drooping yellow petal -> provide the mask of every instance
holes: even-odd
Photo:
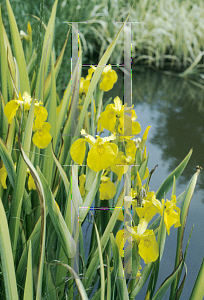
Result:
[[[81,138],[77,140],[72,144],[70,151],[71,156],[74,162],[80,165],[82,165],[84,159],[86,148],[86,144],[85,146],[86,140],[82,138]]]
[[[34,115],[36,116],[35,121],[35,127],[37,128],[41,128],[46,120],[47,120],[48,113],[45,107],[41,106],[35,106],[35,108]]]
[[[4,112],[6,116],[8,119],[8,123],[11,124],[12,120],[14,117],[15,116],[20,104],[18,101],[19,100],[10,100],[6,105],[4,108]]]
[[[167,200],[165,204],[164,198],[163,200],[162,198],[162,203],[165,208],[164,211],[164,222],[167,230],[168,236],[170,232],[170,228],[173,224],[175,228],[181,226],[180,221],[180,207],[179,209],[176,205],[176,197],[175,195],[171,201]]]
[[[144,234],[142,235],[138,246],[138,250],[139,254],[144,260],[146,264],[156,261],[159,255],[159,247],[154,234],[153,230],[146,230]]]
[[[104,91],[108,91],[112,89],[114,84],[117,80],[117,73],[108,66],[109,67],[105,67],[102,73],[102,82],[100,84],[100,89]]]
[[[43,123],[42,127],[38,129],[37,130],[33,136],[32,141],[33,139],[33,142],[38,148],[43,149],[47,147],[50,142],[52,138],[49,132],[51,125],[47,122],[45,123]]]
[[[124,249],[123,251],[124,245],[124,230],[119,230],[116,235],[116,243],[119,249],[119,253],[122,258],[124,255]]]
[[[132,134],[136,135],[140,133],[141,131],[141,126],[139,122],[132,122]]]
[[[110,109],[109,109],[105,110],[105,111],[101,113],[100,118],[100,123],[102,126],[102,128],[104,128],[112,132],[114,131],[116,122],[116,117],[115,112],[112,108],[112,110]]]
[[[93,171],[98,172],[109,167],[114,161],[116,157],[118,149],[116,144],[110,143],[106,143],[99,145],[100,144],[95,144],[91,149],[88,154],[87,161],[87,163],[90,169],[95,170]]]
[[[116,193],[116,187],[113,182],[110,181],[110,178],[106,177],[107,176],[102,176],[101,181],[102,181],[100,185],[99,192],[100,190],[100,200],[109,200],[113,198]]]
[[[87,74],[86,79],[91,80],[93,72],[94,73],[96,69],[96,67],[92,66],[91,65],[88,71],[88,76]]]
[[[143,206],[144,207],[136,207],[136,212],[140,219],[141,218],[145,218],[147,222],[150,222],[153,217],[158,213],[159,213],[159,211],[157,207],[152,204],[152,202],[146,201]]]

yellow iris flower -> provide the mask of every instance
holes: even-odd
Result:
[[[151,230],[147,229],[148,222],[143,218],[139,222],[138,226],[133,227],[125,226],[127,227],[123,230],[119,230],[116,235],[116,242],[118,246],[119,250],[120,256],[123,256],[123,247],[127,240],[131,242],[131,236],[133,237],[134,241],[136,241],[138,245],[138,252],[141,257],[145,262],[147,264],[154,261],[158,258],[159,254],[159,247],[156,240],[153,230]]]
[[[24,105],[24,109],[27,110],[31,109],[30,108],[32,99],[30,95],[26,92],[24,92],[23,97],[21,97],[21,93],[19,91],[19,95],[18,100],[10,100],[6,105],[4,109],[4,112],[6,116],[8,119],[8,123],[11,124],[12,120],[16,114],[17,111],[20,105]]]
[[[76,140],[71,147],[70,152],[71,156],[75,163],[82,164],[84,159],[86,148],[85,143],[87,142],[90,144],[91,148],[88,154],[87,161],[87,165],[88,165],[90,169],[95,170],[93,171],[98,172],[109,167],[114,161],[116,157],[118,152],[118,148],[116,144],[109,142],[117,138],[113,135],[112,135],[108,137],[102,138],[98,136],[97,137],[96,139],[90,135],[86,133],[84,129],[81,130],[81,136],[82,134],[85,138],[86,139],[79,138],[81,139]]]
[[[130,231],[133,238],[136,242],[137,242],[139,255],[143,258],[146,264],[147,264],[154,261],[158,258],[159,254],[159,247],[156,240],[153,230],[146,229],[147,227],[148,222],[143,218],[144,219],[140,219],[138,226],[135,226],[131,228],[129,228],[129,233]]]
[[[101,81],[100,86],[99,86],[101,90],[106,91],[106,92],[112,89],[114,85],[118,78],[117,73],[113,70],[112,69],[111,65],[109,65],[105,67],[101,75]],[[91,80],[92,75],[93,73],[96,69],[96,67],[92,66],[91,67],[88,71],[88,75],[86,76],[86,80]]]
[[[176,196],[173,196],[171,201],[167,200],[166,203],[164,199],[162,199],[162,203],[158,200],[156,198],[154,192],[149,192],[148,191],[147,196],[143,202],[143,203],[142,207],[138,207],[136,208],[136,212],[139,217],[140,218],[144,218],[149,222],[158,212],[162,217],[163,213],[163,209],[164,211],[164,221],[167,231],[167,232],[169,236],[171,226],[174,225],[175,228],[181,226],[180,221],[180,210],[176,205]]]
[[[130,131],[129,124],[132,124],[131,133],[131,134],[135,135],[140,133],[141,129],[141,127],[139,123],[135,121],[137,117],[134,110],[131,108],[126,107],[126,105],[122,105],[122,102],[119,97],[115,97],[117,98],[114,98],[114,104],[108,104],[106,107],[105,111],[101,113],[98,123],[98,130],[103,130],[103,127],[104,128],[112,132],[115,131],[124,134],[124,119],[126,125],[125,129],[126,133],[125,134]],[[125,112],[131,114],[131,116],[124,114]]]
[[[160,212],[160,211],[159,207],[155,205],[151,202],[149,201],[145,201],[144,205],[142,206],[144,207],[137,207],[136,210],[137,214],[140,218],[144,218],[148,221],[146,222],[150,222],[150,221],[156,214]]]
[[[105,176],[101,176],[101,182],[99,190],[100,192],[100,200],[109,200],[113,198],[116,193],[116,187],[113,182],[111,182],[110,178]]]
[[[164,199],[162,199],[162,208],[164,208],[164,222],[167,230],[168,236],[170,232],[170,227],[174,225],[174,228],[180,227],[181,226],[180,221],[180,207],[179,209],[176,205],[176,197],[174,194],[171,201],[167,200],[166,203]]]

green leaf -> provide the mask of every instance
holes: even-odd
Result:
[[[27,261],[28,246],[31,240],[32,245],[33,253],[35,253],[35,249],[39,246],[39,243],[41,231],[41,217],[40,217],[35,225],[35,226],[27,242],[27,244],[24,248],[18,264],[17,271],[16,273],[18,278],[22,281],[23,276],[24,277]],[[20,283],[24,284],[22,282]]]
[[[7,80],[9,93],[10,99],[13,97],[13,92],[14,94],[13,87],[12,79],[14,80],[16,70],[15,69],[14,59],[13,56],[10,44],[4,27],[2,23],[3,34],[4,40],[4,45],[7,55],[7,67],[8,65],[7,71],[8,69],[7,76]],[[6,100],[5,103],[7,103]]]
[[[70,140],[75,141],[79,135],[79,129],[78,124],[77,122],[76,130],[74,136],[74,138],[71,137],[71,130],[72,122],[75,122],[74,116],[75,117],[77,118],[77,109],[78,111],[77,105],[78,97],[79,99],[78,93],[79,89],[78,89],[81,76],[82,62],[82,56],[81,43],[79,38],[79,47],[78,62],[75,67],[72,78],[71,78],[67,88],[67,90],[63,98],[62,106],[59,115],[59,120],[60,120],[64,122],[64,116],[68,109],[69,115],[68,113],[68,118],[64,127],[63,131],[64,139],[64,143],[65,149],[70,148]],[[70,152],[68,152],[68,156],[65,152],[66,157],[63,157],[63,161],[67,162],[65,164],[69,165],[71,161],[71,157]]]
[[[103,252],[109,240],[110,236],[110,231],[111,233],[113,229],[117,220],[119,214],[119,210],[116,208],[115,208],[112,214],[108,224],[104,233],[101,239],[102,251]],[[99,256],[98,249],[97,249],[94,254],[89,266],[85,274],[85,279],[87,276],[87,279],[83,281],[85,287],[88,288],[90,285],[92,281],[92,279],[96,271],[99,261]],[[117,202],[116,207],[121,207],[122,205],[124,194],[124,188],[120,195]]]
[[[159,300],[163,299],[164,296],[168,288],[174,279],[177,275],[180,270],[182,265],[183,265],[183,260],[181,260],[178,266],[172,273],[169,277],[167,277],[165,281],[162,284],[158,290],[155,295],[152,299],[153,300]]]
[[[24,300],[33,300],[33,280],[32,263],[32,249],[31,242],[30,240],[28,254],[27,268],[27,272],[25,285],[24,294]]]
[[[37,289],[36,296],[36,300],[41,300],[42,287],[43,271],[44,266],[45,248],[45,244],[46,224],[46,213],[45,200],[45,196],[42,184],[39,176],[36,170],[29,159],[26,155],[22,147],[20,142],[19,141],[19,146],[21,153],[22,156],[25,162],[29,169],[35,183],[38,194],[39,200],[40,200],[41,214],[41,234],[40,253],[39,266],[38,277],[37,286],[36,291]]]
[[[5,103],[7,103],[7,84],[8,86],[7,80],[8,68],[6,51],[4,42],[3,29],[3,25],[1,15],[1,6],[0,9],[0,62],[1,70],[0,68],[1,78],[1,88],[3,96]],[[0,107],[0,119],[1,117],[0,124],[0,137],[3,137],[4,131],[6,127],[6,125],[4,122],[4,112],[3,110],[4,108],[1,102]]]
[[[16,173],[14,164],[11,156],[7,149],[7,148],[2,139],[0,137],[0,155],[3,161],[5,167],[7,171],[8,176],[12,186],[14,188],[15,181],[16,177]]]
[[[177,290],[176,295],[176,300],[179,300],[181,296],[183,288],[184,288],[185,281],[187,274],[187,268],[185,264],[186,255],[187,255],[188,248],[190,241],[191,236],[193,231],[194,225],[195,224],[193,224],[188,240],[183,258],[185,269],[185,273],[182,281],[180,285]],[[180,282],[180,280],[182,273],[183,265],[180,271],[178,276],[177,277],[177,282]]]
[[[60,70],[61,64],[63,59],[64,53],[68,39],[70,30],[69,31],[66,38],[65,42],[61,51],[54,65],[55,78],[57,78],[58,74]],[[50,90],[51,82],[51,71],[50,71],[47,77],[44,85],[45,95],[45,99],[46,99]]]
[[[146,265],[143,270],[141,274],[141,276],[137,281],[130,295],[130,299],[135,299],[136,296],[140,291],[147,280],[152,269],[153,265],[153,263],[150,263]]]
[[[56,164],[61,176],[64,183],[65,189],[67,196],[68,198],[69,192],[69,188],[70,184],[66,174],[64,170],[56,157],[55,152],[54,154],[53,148],[52,141],[51,144],[52,148],[51,146],[52,154],[53,158]]]
[[[85,218],[90,208],[96,194],[99,188],[100,180],[102,172],[102,171],[98,172],[94,172],[95,174],[95,178],[93,182],[92,186],[85,199],[83,203],[83,207],[85,208],[79,210],[79,221],[82,222]]]
[[[114,272],[116,280],[117,289],[118,295],[120,300],[125,300],[125,299],[129,300],[128,292],[127,289],[126,282],[125,278],[123,274],[123,267],[121,258],[119,254],[119,250],[113,235],[111,232],[110,236],[113,254],[114,268]]]
[[[0,226],[0,250],[1,258],[2,270],[4,279],[4,283],[6,294],[6,299],[13,300],[17,300],[18,296],[16,280],[14,263],[12,250],[11,245],[10,236],[8,226],[7,219],[4,208],[1,198],[0,199],[0,221],[1,219]]]
[[[204,296],[204,284],[203,286],[204,278],[204,258],[201,265],[201,266],[199,270],[199,272],[196,279],[192,292],[190,296],[189,300],[202,300]]]
[[[24,53],[21,41],[19,32],[17,26],[16,22],[11,6],[9,0],[6,0],[7,9],[9,18],[9,22],[11,33],[12,38],[13,42],[13,46],[17,63],[18,64],[20,80],[20,91],[22,95],[26,90],[30,95],[30,88],[29,81],[26,64]]]
[[[191,156],[193,150],[191,149],[188,154],[184,159],[177,167],[167,178],[162,184],[156,193],[156,199],[161,200],[167,193],[173,184],[174,179],[174,175],[176,179],[178,179],[180,175],[181,175],[187,164]]]
[[[38,100],[42,100],[44,103],[44,85],[45,79],[47,76],[52,48],[53,46],[54,30],[55,22],[55,18],[58,0],[55,0],[55,2],[53,6],[51,15],[49,21],[44,38],[42,53],[42,54],[39,71],[37,79],[36,89],[36,93],[35,95]]]
[[[79,293],[81,297],[82,300],[88,300],[88,297],[83,285],[80,279],[75,271],[68,265],[62,263],[58,263],[58,264],[63,266],[67,268],[71,273],[73,277],[74,278],[79,291]]]
[[[107,300],[111,300],[111,276],[110,265],[108,256],[106,253],[107,268],[107,281],[106,279],[107,283]]]
[[[195,187],[200,171],[200,169],[198,169],[191,179],[185,191],[185,192],[181,207],[180,220],[181,225],[178,229],[177,234],[177,246],[175,262],[175,267],[177,266],[182,257],[182,250],[184,233],[186,222],[190,204],[194,191]],[[174,299],[173,298],[176,292],[178,285],[178,278],[175,278],[174,282],[172,283],[171,290],[170,299]]]
[[[175,195],[176,195],[176,179],[174,175],[173,181],[173,185],[172,189],[171,198]]]
[[[104,283],[105,279],[104,270],[103,258],[101,248],[101,244],[99,235],[96,224],[95,225],[95,221],[94,224],[96,232],[98,246],[99,252],[100,268],[101,285],[101,298],[99,299],[104,300],[105,294],[105,281]]]
[[[139,169],[139,173],[141,180],[142,181],[144,177],[148,162],[149,156],[149,152],[147,158],[143,161]]]
[[[38,167],[38,172],[45,192],[46,198],[46,202],[51,219],[56,231],[64,251],[68,258],[72,258],[75,257],[76,253],[76,246],[74,241],[69,231],[61,213],[57,205],[53,195],[47,182],[40,170]]]
[[[157,242],[159,246],[159,256],[157,260],[153,263],[153,268],[150,279],[148,287],[148,289],[150,292],[150,299],[151,299],[154,293],[156,286],[159,273],[160,263],[163,253],[165,244],[166,236],[166,228],[164,222],[164,212],[163,210],[163,215],[161,218],[160,224],[158,232],[158,237]]]
[[[52,52],[51,67],[51,71],[52,75],[51,80],[52,85],[51,90],[50,96],[48,99],[47,107],[48,113],[48,120],[46,120],[50,123],[51,127],[50,134],[51,134],[53,143],[55,149],[57,135],[56,134],[56,128],[57,120],[56,111],[57,107],[56,98],[56,83],[54,69],[54,60],[53,56],[54,54]],[[53,173],[54,175],[53,169],[53,165],[54,163],[51,152],[52,152],[51,148],[51,144],[50,144],[46,147],[45,152],[43,167],[43,173],[50,187],[52,185]]]
[[[128,291],[131,292],[136,283],[138,279],[137,274],[139,270],[141,259],[141,258],[138,252],[138,246],[136,242],[129,244],[130,248],[130,252],[132,256],[132,277],[133,277],[130,281],[128,287]],[[127,247],[125,250],[126,250],[129,248]]]

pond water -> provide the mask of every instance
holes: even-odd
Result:
[[[187,166],[183,173],[177,181],[176,188],[176,196],[179,196],[186,188],[191,178],[196,171],[197,164],[204,168],[204,90],[197,87],[190,82],[176,76],[171,76],[151,70],[144,70],[141,72],[133,72],[132,77],[132,100],[137,116],[142,128],[141,137],[147,125],[152,125],[148,137],[146,145],[150,154],[148,166],[151,171],[158,163],[158,166],[152,176],[150,184],[150,191],[157,191],[161,184],[183,159],[193,147],[193,153]],[[184,288],[181,299],[189,299],[200,266],[204,255],[204,169],[200,174],[190,206],[184,238],[183,250],[184,252],[193,223],[194,227],[188,250],[186,261],[187,269],[187,275]],[[161,262],[157,288],[158,288],[166,277],[170,275],[174,268],[174,262],[176,249],[177,235],[177,230],[172,226],[169,237],[167,235],[163,257]],[[105,94],[107,98],[119,96],[123,100],[123,73],[117,70],[118,76],[118,81],[113,90]],[[139,294],[139,299],[144,299],[146,288],[143,293]],[[168,299],[170,288],[164,299]],[[169,191],[166,198],[169,199],[171,195]]]

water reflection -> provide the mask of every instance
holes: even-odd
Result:
[[[204,157],[203,153],[204,145],[204,91],[180,77],[167,75],[157,71],[149,70],[145,72],[133,72],[132,97],[138,117],[138,121],[142,124],[147,116],[143,115],[139,115],[137,109],[138,105],[148,104],[143,112],[150,114],[151,119],[147,125],[153,125],[149,135],[149,142],[157,147],[161,150],[161,158],[163,162],[167,162],[169,174],[180,163],[188,152],[193,148],[193,154],[186,168],[178,183],[186,184],[196,169],[197,164],[204,167]],[[111,96],[114,98],[117,95],[123,99],[123,76],[118,72],[119,76],[117,84],[113,90],[106,94],[107,98]],[[201,172],[198,184],[200,188],[204,189],[204,172]],[[143,131],[146,127],[142,127]],[[149,149],[151,156],[151,149]]]

